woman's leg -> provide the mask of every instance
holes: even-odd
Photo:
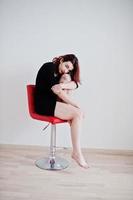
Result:
[[[71,135],[73,151],[72,154],[72,158],[81,166],[85,168],[88,168],[88,165],[85,160],[82,153],[81,149],[80,140],[81,126],[82,118],[82,114],[81,110],[71,105],[65,103],[59,102],[57,100],[56,104],[55,111],[54,115],[59,118],[65,120],[71,120]]]
[[[68,74],[63,74],[60,79],[59,82],[60,83],[67,83],[71,81],[71,76]],[[71,94],[71,90],[67,89],[62,90],[67,94],[70,95]],[[63,102],[63,100],[58,97],[57,96],[57,101]]]

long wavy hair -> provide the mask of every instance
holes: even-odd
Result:
[[[54,57],[52,61],[54,63],[58,65],[59,65],[61,60],[64,62],[66,61],[70,61],[73,65],[74,69],[73,70],[69,72],[73,81],[77,82],[75,83],[80,83],[81,85],[80,74],[80,70],[78,58],[73,54],[65,54],[67,55],[63,55],[58,57]]]

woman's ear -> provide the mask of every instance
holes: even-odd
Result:
[[[63,58],[61,58],[60,61],[60,63],[63,63]]]

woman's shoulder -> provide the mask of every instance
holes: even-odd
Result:
[[[54,65],[54,63],[52,62],[48,62],[44,63],[41,67],[42,68],[46,68],[55,66]]]
[[[47,62],[45,63],[40,67],[39,72],[52,71],[50,70],[54,69],[55,64],[52,62]]]

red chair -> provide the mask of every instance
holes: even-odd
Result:
[[[43,158],[35,162],[36,166],[42,169],[53,170],[60,170],[65,168],[69,166],[68,161],[63,158],[59,157],[56,156],[56,124],[61,123],[65,123],[68,121],[62,120],[53,116],[44,116],[36,113],[35,110],[34,103],[34,99],[35,85],[27,85],[27,89],[28,103],[29,113],[32,118],[38,120],[46,122],[49,122],[51,125],[51,132],[50,149],[50,154],[47,158]]]

